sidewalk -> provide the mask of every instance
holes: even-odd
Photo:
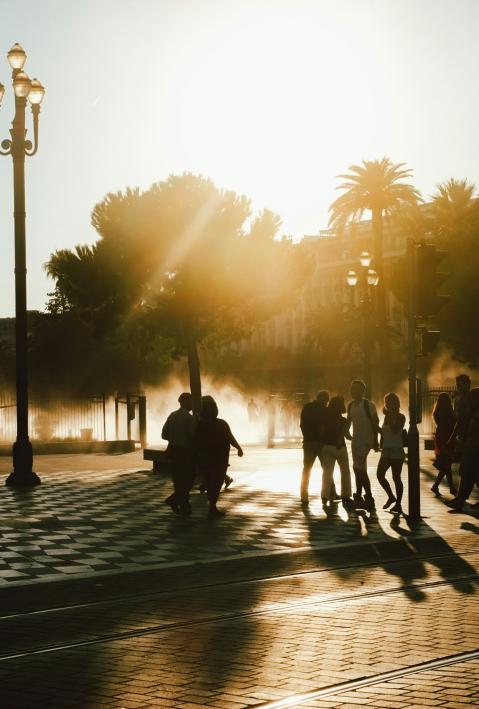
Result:
[[[35,468],[42,480],[42,485],[29,491],[19,491],[1,486],[0,491],[0,588],[78,578],[99,578],[106,575],[259,557],[317,549],[343,548],[361,544],[380,544],[394,540],[436,538],[472,541],[479,530],[477,516],[448,514],[448,508],[430,492],[432,477],[430,462],[425,462],[421,483],[423,524],[412,531],[403,516],[399,520],[381,509],[386,496],[375,480],[376,455],[370,457],[370,473],[378,508],[376,515],[346,513],[340,504],[337,515],[328,519],[322,509],[319,495],[320,477],[318,469],[312,473],[310,512],[304,514],[298,502],[298,489],[302,458],[301,448],[265,450],[253,447],[246,450],[244,459],[232,457],[230,472],[234,479],[232,487],[221,496],[220,503],[227,514],[222,520],[211,522],[206,519],[207,500],[195,490],[192,496],[193,515],[189,518],[176,517],[162,502],[171,489],[170,481],[153,473],[140,452],[116,456],[94,455],[37,456]],[[7,475],[12,462],[7,458],[0,458],[0,473]],[[404,507],[407,508],[407,468],[402,474],[405,485]]]

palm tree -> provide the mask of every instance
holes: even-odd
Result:
[[[372,220],[374,265],[379,277],[377,290],[378,318],[380,325],[385,325],[386,319],[385,290],[383,260],[383,217],[391,215],[399,209],[416,204],[421,199],[418,191],[411,185],[400,181],[412,176],[411,169],[404,169],[405,163],[393,164],[389,158],[384,157],[380,160],[370,161],[363,160],[362,165],[353,165],[348,168],[350,172],[338,176],[343,182],[336,188],[346,191],[332,203],[329,209],[331,213],[329,224],[342,232],[347,223],[359,221],[367,209],[371,212]]]
[[[438,185],[436,194],[432,196],[432,208],[431,213],[435,230],[441,241],[451,243],[454,239],[456,243],[463,241],[469,231],[479,221],[479,199],[475,198],[476,188],[474,184],[468,183],[467,179],[461,180],[453,179]]]

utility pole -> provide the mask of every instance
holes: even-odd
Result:
[[[408,367],[409,389],[409,420],[408,443],[408,510],[410,522],[417,523],[421,520],[420,505],[420,466],[419,443],[419,432],[417,424],[417,403],[416,338],[416,289],[417,281],[415,245],[413,238],[409,238],[407,246],[408,280]]]

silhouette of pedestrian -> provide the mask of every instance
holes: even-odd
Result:
[[[451,441],[454,445],[454,458],[459,461],[459,475],[460,479],[458,496],[451,501],[452,506],[458,506],[461,510],[467,497],[464,497],[464,485],[462,482],[463,477],[468,478],[468,474],[467,467],[469,463],[468,459],[463,457],[463,450],[468,432],[471,414],[469,395],[471,388],[471,381],[469,376],[463,373],[456,377],[457,395],[454,401],[454,412],[456,416],[456,423],[451,436]],[[466,488],[470,484],[467,481]],[[461,484],[463,488],[461,491]]]
[[[436,495],[440,495],[439,486],[443,478],[446,477],[449,485],[450,494],[457,495],[457,490],[454,485],[453,478],[452,467],[454,452],[454,443],[452,437],[455,426],[456,420],[451,399],[448,393],[443,392],[439,394],[433,412],[433,419],[436,425],[434,437],[436,458],[433,465],[437,468],[438,473],[431,489]]]
[[[250,424],[256,424],[259,418],[259,414],[258,407],[254,399],[250,398],[247,405],[248,418]]]
[[[180,513],[184,515],[191,515],[191,507],[189,501],[189,494],[193,485],[196,471],[196,460],[193,448],[194,436],[196,425],[196,420],[191,413],[193,404],[192,395],[188,392],[184,392],[179,397],[180,408],[169,415],[162,429],[162,438],[168,441],[167,452],[171,465],[174,493],[164,501],[176,514]]]
[[[354,505],[351,496],[351,477],[348,454],[345,442],[345,437],[347,421],[343,415],[346,411],[344,398],[340,396],[331,397],[326,413],[322,437],[323,445],[321,453],[321,458],[323,469],[322,488],[321,492],[322,502],[325,509],[328,502],[333,502],[330,496],[332,488],[334,468],[336,461],[339,465],[341,476],[341,498],[345,509],[351,509]]]
[[[376,451],[379,449],[378,437],[379,429],[379,421],[376,408],[373,402],[364,398],[366,386],[363,380],[354,380],[351,385],[350,392],[353,399],[348,406],[348,423],[347,427],[348,433],[352,423],[353,430],[352,437],[348,434],[346,435],[352,439],[351,449],[353,461],[353,469],[355,476],[356,492],[353,496],[356,507],[374,509],[374,499],[372,495],[370,482],[367,470],[367,458],[372,448]],[[362,496],[363,489],[365,493],[364,502]]]
[[[209,519],[216,519],[223,516],[224,512],[217,508],[217,503],[222,485],[225,479],[229,462],[230,445],[237,449],[239,458],[243,456],[243,450],[234,437],[227,422],[218,418],[218,407],[212,396],[203,396],[200,417],[195,434],[195,449],[198,454],[199,463],[205,484],[209,503],[209,510],[208,515]]]
[[[469,412],[468,419],[467,430],[462,439],[461,448],[461,477],[458,494],[452,502],[454,509],[450,512],[461,513],[465,503],[472,491],[474,484],[479,488],[479,388],[473,388],[468,395],[468,408]],[[479,506],[476,502],[475,507]]]
[[[406,442],[405,429],[406,418],[400,411],[400,399],[395,393],[390,393],[385,396],[383,412],[385,416],[381,431],[381,454],[377,470],[377,478],[380,484],[388,495],[387,501],[382,508],[386,509],[395,503],[389,510],[401,514],[402,508],[403,484],[401,478],[403,463],[405,458],[404,447]],[[396,495],[393,494],[390,484],[386,478],[386,472],[391,468]]]
[[[309,481],[312,468],[317,458],[321,465],[321,453],[323,445],[322,438],[322,433],[325,422],[327,405],[329,401],[329,393],[326,389],[318,392],[315,400],[306,404],[301,411],[300,420],[300,426],[303,436],[303,466],[300,491],[301,504],[305,506],[309,504]]]

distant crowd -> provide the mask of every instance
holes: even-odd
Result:
[[[385,396],[381,422],[374,402],[365,397],[366,389],[363,381],[354,379],[350,388],[351,400],[346,407],[344,396],[330,396],[328,390],[321,390],[314,400],[304,405],[300,415],[300,426],[303,437],[303,465],[300,487],[300,502],[304,509],[309,505],[309,484],[312,469],[317,459],[322,469],[321,494],[322,504],[328,514],[340,500],[346,510],[376,509],[368,471],[368,457],[371,451],[381,452],[375,476],[387,496],[382,508],[401,515],[404,486],[401,477],[408,440],[405,415],[401,412],[399,396],[392,391]],[[198,474],[201,480],[200,491],[206,493],[209,504],[208,517],[215,520],[225,513],[217,507],[221,489],[233,483],[228,473],[230,448],[235,447],[240,457],[244,454],[228,423],[220,418],[217,404],[211,396],[203,396],[199,415],[192,415],[193,401],[190,393],[185,392],[179,396],[180,407],[168,416],[161,435],[168,442],[167,454],[170,462],[174,491],[164,502],[177,514],[190,515],[191,511],[189,496]],[[471,388],[470,378],[463,373],[456,378],[457,392],[453,402],[447,393],[440,394],[434,407],[436,467],[438,471],[432,490],[436,495],[440,494],[440,485],[445,478],[454,497],[450,502],[453,513],[462,510],[475,484],[479,487],[479,388]],[[459,489],[454,486],[452,466],[455,461],[459,463]],[[336,463],[340,472],[340,491],[336,490],[333,475]],[[252,398],[248,404],[249,419],[253,422],[257,415]],[[351,457],[355,488],[353,493],[347,439],[351,440]],[[389,471],[393,484],[387,479]]]

